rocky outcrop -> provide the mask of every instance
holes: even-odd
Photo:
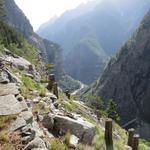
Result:
[[[149,98],[150,100],[150,49],[150,10],[142,22],[141,25],[137,31],[134,35],[122,48],[116,58],[112,59],[109,63],[102,76],[95,86],[93,87],[92,92],[96,94],[101,96],[105,101],[105,102],[109,100],[109,99],[113,99],[118,105],[118,111],[121,117],[121,122],[124,123],[132,120],[133,119],[137,118],[137,117],[150,123],[150,111],[149,107],[150,103]]]

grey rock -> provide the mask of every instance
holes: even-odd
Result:
[[[7,84],[0,84],[0,96],[9,95],[9,94],[18,95],[19,93],[18,88],[15,83],[9,83]]]
[[[24,138],[23,136],[21,140],[23,144],[27,144],[34,139],[35,138],[33,138],[30,136],[25,136]]]
[[[30,150],[34,148],[37,148],[46,149],[46,147],[45,142],[40,138],[38,137],[36,138],[27,145],[24,149],[25,150]]]
[[[71,135],[69,143],[69,147],[74,148],[76,148],[79,140],[79,138],[74,135]]]
[[[42,121],[43,126],[48,129],[51,130],[53,129],[54,125],[54,120],[53,116],[49,114],[49,115],[44,116],[43,120]]]
[[[9,81],[13,83],[16,83],[16,85],[21,86],[23,84],[22,81],[9,71],[10,70],[5,69],[3,72],[5,72],[7,74],[8,78]]]
[[[8,115],[17,114],[21,112],[22,110],[22,108],[20,104],[14,96],[15,95],[7,95],[5,96],[0,96],[0,115]]]
[[[22,111],[28,111],[28,107],[26,102],[25,101],[24,99],[23,101],[19,102],[20,104],[20,108],[21,106]]]
[[[20,113],[22,114],[18,115],[23,118],[26,122],[27,124],[32,123],[33,119],[33,115],[31,111],[24,111]]]
[[[21,117],[19,117],[11,124],[10,131],[15,131],[20,129],[24,127],[25,125],[26,127],[26,121]]]
[[[125,150],[132,150],[132,148],[130,146],[126,145],[125,144],[125,148],[124,146]]]
[[[47,97],[48,97],[54,101],[58,98],[52,93],[49,92],[44,95]]]
[[[14,66],[21,70],[28,70],[29,66],[31,63],[25,59],[21,57],[19,57],[17,58],[12,56],[6,55],[5,57],[5,61],[6,61],[10,63]]]
[[[92,124],[79,118],[76,120],[73,119],[65,116],[61,116],[57,115],[54,118],[55,125],[55,129],[59,132],[63,133],[63,134],[67,132],[69,130],[71,134],[73,134],[79,138],[81,142],[87,144],[91,144],[92,141],[95,134],[96,126]]]

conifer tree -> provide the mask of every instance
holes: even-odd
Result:
[[[109,100],[106,112],[107,112],[108,118],[110,118],[117,122],[121,119],[120,118],[117,112],[117,105],[112,99],[110,100]]]

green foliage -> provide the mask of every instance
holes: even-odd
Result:
[[[117,109],[117,105],[112,99],[110,100],[109,100],[106,112],[107,112],[108,118],[112,118],[114,121],[118,122],[120,119],[118,114],[116,110]]]
[[[45,64],[45,69],[47,73],[47,74],[51,73],[55,67],[55,65],[53,64]]]
[[[0,0],[0,19],[2,19],[3,18],[5,14],[4,9],[4,0]]]
[[[7,127],[8,124],[12,121],[16,119],[16,115],[10,115],[6,116],[0,116],[0,130],[2,130],[2,129]]]
[[[39,56],[38,50],[34,48],[34,47],[30,45],[21,33],[16,31],[16,30],[5,23],[6,22],[0,21],[0,41],[1,45],[5,45],[3,46],[9,49],[9,50],[18,55],[25,58],[25,59],[29,60],[29,61],[37,66],[38,63],[39,65],[38,58],[38,54]]]
[[[42,114],[47,114],[51,112],[51,110],[49,106],[46,106],[43,102],[39,102],[41,103],[36,104],[33,109],[33,113]]]
[[[87,145],[80,144],[77,146],[77,150],[93,150],[95,149]]]
[[[104,147],[105,143],[104,137],[104,133],[101,128],[97,127],[96,129],[96,133],[92,142],[92,144],[97,148],[95,149],[100,149]]]
[[[61,77],[59,81],[59,86],[65,91],[66,90],[70,90],[68,91],[72,92],[80,88],[80,82],[76,80],[75,80],[69,76],[67,75],[65,75]]]
[[[14,150],[16,149],[12,146],[14,145],[6,144],[2,146],[0,146],[0,150]]]
[[[67,147],[69,147],[71,134],[70,133],[69,131],[65,134],[63,142]]]
[[[54,150],[68,150],[67,146],[63,144],[63,141],[62,143],[60,139],[50,139],[50,141],[49,141],[51,145],[51,149]]]
[[[7,132],[0,132],[0,142],[8,143],[7,142],[9,141],[9,137]]]
[[[47,90],[44,86],[44,85],[41,84],[36,82],[29,77],[28,77],[24,75],[23,75],[21,79],[23,83],[23,86],[21,88],[21,93],[24,97],[28,97],[29,96],[29,92],[32,90],[33,91],[34,90],[38,92],[37,94],[40,96],[45,96],[45,94]]]
[[[90,94],[89,94],[85,97],[88,99],[88,103],[90,106],[91,107],[98,110],[102,110],[103,108],[103,99],[102,101],[101,97]]]

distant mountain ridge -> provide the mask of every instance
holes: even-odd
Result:
[[[36,32],[43,37],[57,42],[61,45],[64,50],[65,62],[65,68],[67,71],[67,73],[73,77],[82,81],[85,83],[90,83],[94,81],[94,80],[98,78],[98,74],[101,74],[105,65],[104,60],[108,60],[108,58],[116,53],[116,52],[121,46],[132,34],[138,26],[143,17],[146,13],[150,7],[150,1],[146,0],[140,1],[142,0],[104,0],[102,1],[93,1],[65,13],[60,17],[56,19],[53,23],[51,23],[45,27],[41,26],[41,28]],[[92,57],[96,59],[94,64],[93,60],[82,60],[77,63],[73,63],[77,60],[77,56],[81,58],[79,51],[85,55],[85,59],[90,57],[87,55],[92,55]],[[88,74],[78,68],[83,68],[83,70],[88,70],[88,65],[84,62],[89,62],[89,63],[93,69],[90,70],[90,78],[87,77]],[[101,50],[106,55],[97,55],[95,58],[95,48],[101,52]],[[94,40],[94,44],[98,43],[100,47],[96,47],[98,46],[93,44]],[[99,68],[95,66],[104,66]],[[88,45],[92,45],[88,47],[87,42],[88,40]],[[85,43],[80,41],[86,41]],[[80,47],[80,50],[77,48]],[[90,49],[90,53],[88,52]]]

